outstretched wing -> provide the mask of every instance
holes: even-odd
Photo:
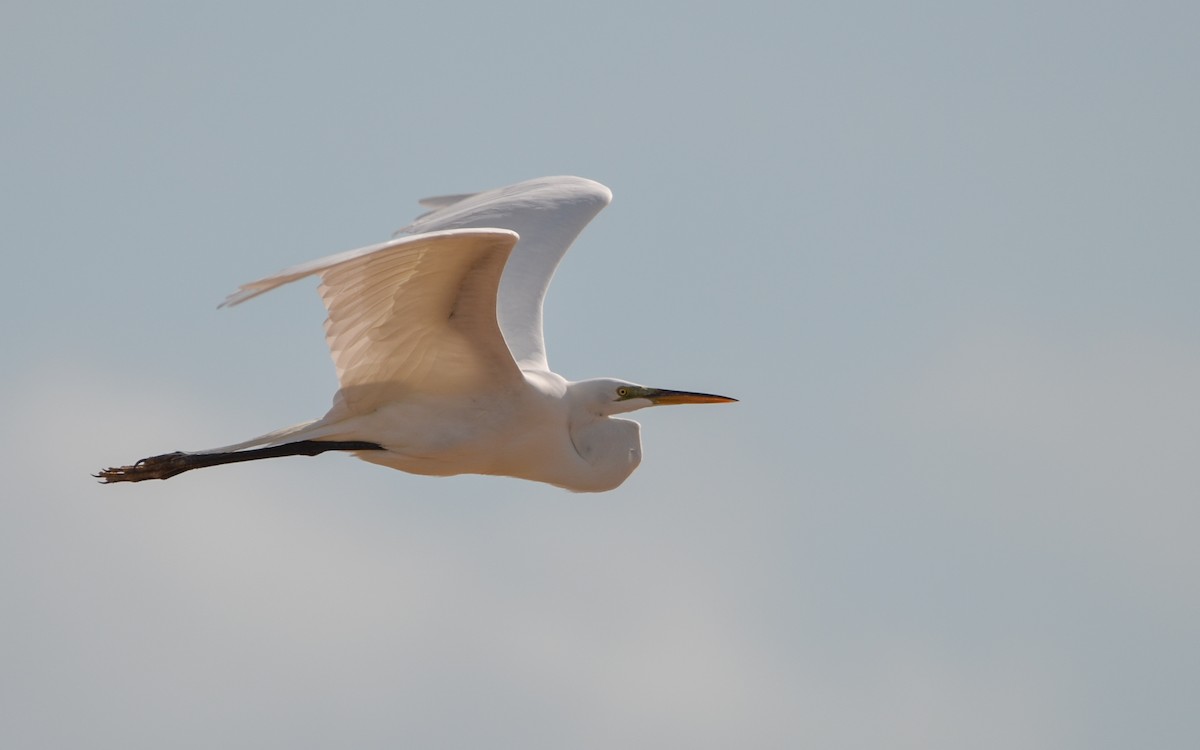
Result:
[[[221,305],[232,306],[282,285],[315,274],[322,278],[319,290],[329,314],[324,328],[341,386],[334,405],[361,414],[413,392],[447,394],[491,392],[515,388],[524,381],[501,335],[496,316],[498,288],[505,264],[519,237],[513,232],[501,229],[457,229],[410,236],[313,261],[242,286]]]
[[[520,239],[504,270],[499,289],[497,317],[502,334],[518,365],[524,369],[548,370],[542,323],[542,307],[547,288],[561,259],[581,231],[611,200],[611,191],[602,184],[584,178],[563,176],[539,178],[475,194],[446,196],[424,199],[420,205],[433,209],[397,233],[417,233],[466,227],[499,227],[517,232]]]

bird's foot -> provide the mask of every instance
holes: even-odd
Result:
[[[132,465],[104,469],[92,476],[100,479],[102,483],[135,482],[152,479],[167,479],[195,467],[189,454],[179,451],[141,459]]]

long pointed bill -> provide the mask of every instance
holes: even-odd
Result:
[[[651,389],[645,397],[657,405],[700,404],[736,402],[737,399],[718,395],[662,389]]]

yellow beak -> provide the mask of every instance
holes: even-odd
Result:
[[[736,402],[737,399],[718,395],[662,389],[651,389],[645,397],[657,405],[696,404],[723,403]]]

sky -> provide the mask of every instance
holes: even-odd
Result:
[[[0,745],[7,747],[992,748],[1188,748],[1200,745],[1200,544],[1200,315],[1200,98],[1196,3],[948,2],[567,4],[14,2],[7,4],[0,34],[0,183],[9,288],[0,380],[0,445],[6,486],[0,504]],[[642,411],[644,463],[617,491],[590,496],[500,477],[417,478],[336,455],[249,463],[133,485],[98,486],[91,472],[165,451],[216,447],[324,414],[337,382],[319,328],[325,314],[311,283],[298,283],[229,311],[215,306],[241,283],[314,258],[383,240],[420,212],[416,200],[559,173],[606,183],[615,196],[566,256],[545,305],[550,366],[570,378],[614,376],[655,386],[730,394],[739,404]]]

